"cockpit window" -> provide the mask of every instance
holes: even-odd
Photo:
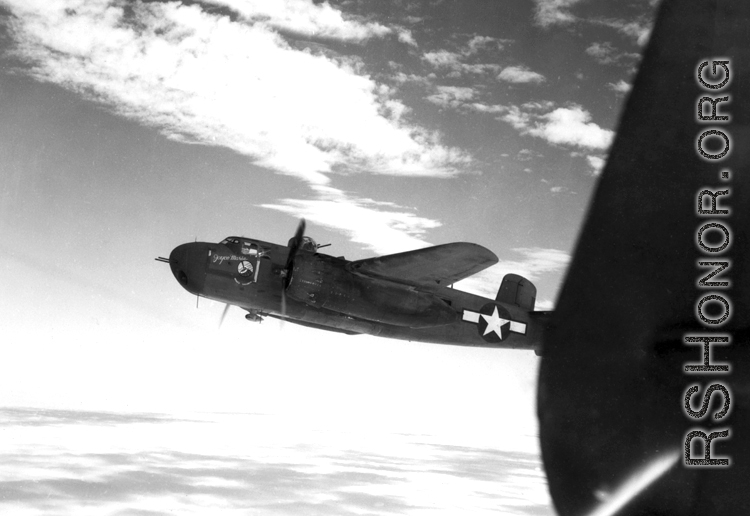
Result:
[[[221,241],[220,244],[225,245],[233,244],[237,244],[239,243],[239,239],[235,237],[228,237]]]
[[[256,257],[260,256],[260,251],[258,245],[251,241],[245,240],[242,243],[241,254]]]

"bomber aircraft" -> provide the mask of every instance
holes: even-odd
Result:
[[[251,320],[267,315],[323,329],[456,344],[539,349],[538,334],[547,327],[540,369],[537,406],[541,449],[550,494],[559,516],[747,515],[748,509],[747,480],[750,476],[750,308],[749,211],[746,204],[750,185],[750,2],[739,0],[663,0],[600,180],[554,313],[533,312],[535,289],[527,280],[515,275],[506,276],[494,301],[446,287],[496,262],[494,254],[474,244],[453,244],[353,262],[316,253],[319,247],[303,236],[303,225],[287,247],[232,237],[219,244],[196,243],[178,246],[167,260],[179,282],[192,293],[242,306]],[[700,229],[707,224],[731,226],[733,244],[724,251],[711,253],[700,247]],[[731,134],[731,152],[709,160],[699,154],[702,132]],[[709,295],[731,299],[726,319],[707,324],[700,319],[700,300]],[[731,390],[731,397],[705,395],[702,411],[690,410],[694,389],[714,383]],[[700,113],[705,102],[720,102],[720,118]],[[705,189],[720,197],[719,205],[702,211]],[[723,261],[729,270],[713,280],[712,272]],[[691,373],[692,368],[709,365],[727,368]],[[716,465],[690,463],[700,459],[727,461]],[[351,305],[336,299],[353,294]]]
[[[169,264],[176,279],[191,294],[226,303],[223,319],[230,305],[236,305],[247,311],[246,320],[260,322],[267,316],[314,328],[349,334],[366,334],[390,338],[446,344],[534,350],[539,355],[542,329],[550,313],[534,311],[536,288],[530,281],[516,274],[505,275],[495,300],[453,289],[451,285],[498,262],[498,256],[480,245],[462,242],[445,244],[401,253],[354,261],[321,253],[314,240],[304,235],[305,223],[303,219],[287,246],[241,237],[228,237],[218,243],[199,242],[182,244],[174,249],[168,258],[156,258]]]

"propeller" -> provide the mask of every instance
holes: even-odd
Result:
[[[294,259],[302,243],[306,224],[304,219],[301,219],[294,236],[290,241],[289,252],[283,274],[282,274],[284,282],[284,289],[286,289],[291,281]]]
[[[218,327],[221,328],[221,327],[231,305],[227,303],[225,306],[221,315]]]
[[[281,272],[282,285],[281,288],[281,313],[282,317],[286,317],[286,292],[291,280],[295,258],[298,251],[302,244],[306,225],[305,218],[301,219],[294,236],[290,241],[289,246],[289,251],[285,267]]]

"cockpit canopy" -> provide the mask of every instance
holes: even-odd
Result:
[[[225,245],[234,251],[239,251],[240,245],[244,251],[246,248],[257,248],[257,245],[251,241],[240,237],[231,236],[226,238],[220,242],[221,245]],[[317,252],[318,246],[316,242],[310,237],[304,235],[299,249],[311,252]],[[290,239],[287,246],[291,247],[293,239]],[[255,254],[246,252],[243,254]]]
[[[234,253],[238,255],[254,256],[258,257],[263,256],[262,250],[257,243],[247,239],[239,237],[227,237],[219,243],[226,246]]]

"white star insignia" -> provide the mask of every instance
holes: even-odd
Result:
[[[484,331],[483,335],[487,335],[489,333],[494,331],[498,337],[502,339],[502,334],[501,330],[502,326],[510,323],[512,321],[499,317],[497,306],[495,307],[492,315],[481,314],[481,317],[488,323]]]
[[[478,331],[487,342],[487,335],[494,331],[502,341],[502,327],[509,322],[509,331],[525,335],[527,328],[527,323],[524,322],[501,318],[499,314],[502,309],[495,306],[492,315],[488,315],[466,309],[464,309],[461,320],[475,324],[478,324],[483,317],[487,325],[484,330]]]

